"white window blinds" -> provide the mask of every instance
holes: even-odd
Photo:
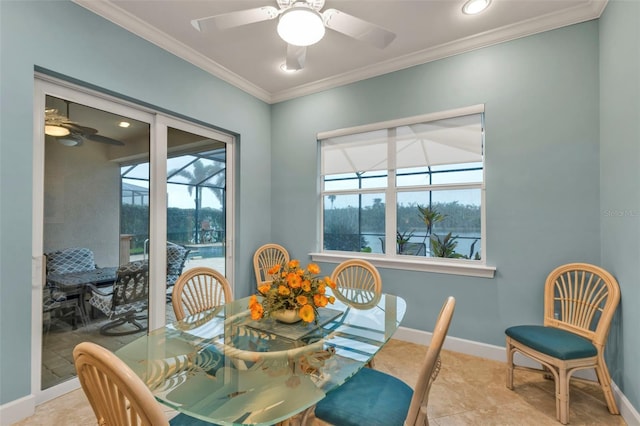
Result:
[[[393,168],[398,169],[450,164],[483,163],[482,113],[474,113],[429,121],[406,123],[392,127],[367,131],[334,135],[321,139],[322,158],[321,171],[322,175],[343,174],[361,172],[385,170],[389,168],[389,155],[395,155]]]

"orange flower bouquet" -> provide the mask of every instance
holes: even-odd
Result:
[[[268,317],[275,317],[277,312],[288,310],[296,310],[298,318],[307,323],[317,322],[318,308],[334,303],[335,297],[326,295],[326,286],[335,289],[335,283],[331,281],[330,277],[319,278],[320,269],[317,264],[311,263],[305,268],[300,267],[300,261],[292,260],[285,265],[276,265],[269,270],[268,274],[274,277],[273,281],[262,285],[258,287],[258,292],[263,297],[261,302],[255,294],[250,298],[249,305],[252,319],[257,320]]]

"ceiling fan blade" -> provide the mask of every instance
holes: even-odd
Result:
[[[202,18],[192,20],[191,23],[194,28],[201,32],[205,32],[215,28],[222,30],[230,28],[259,22],[274,19],[279,15],[280,11],[274,7],[270,6],[255,8]]]
[[[306,57],[306,50],[307,50],[305,46],[295,46],[288,43],[287,48],[286,66],[287,70],[300,70],[304,68]]]
[[[97,134],[92,134],[88,135],[85,135],[85,138],[92,141],[97,142],[114,145],[120,146],[124,146],[125,145],[123,142],[104,136]]]
[[[69,122],[64,122],[66,123],[61,123],[60,126],[68,129],[73,133],[79,133],[86,136],[87,135],[91,135],[95,134],[99,131],[98,130],[93,128],[88,127]]]
[[[395,34],[379,26],[335,9],[327,9],[322,13],[325,26],[333,30],[362,41],[368,42],[378,48],[382,49],[388,46],[395,38]]]

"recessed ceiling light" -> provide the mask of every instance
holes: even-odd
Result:
[[[462,8],[463,13],[470,15],[478,14],[486,9],[489,5],[492,0],[468,0]]]
[[[122,121],[118,123],[118,126],[123,128],[127,128],[130,127],[130,123],[125,121]]]

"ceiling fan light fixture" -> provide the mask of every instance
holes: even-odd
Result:
[[[474,15],[479,13],[483,11],[488,7],[492,0],[469,0],[463,5],[462,10],[464,14],[470,15]]]
[[[282,39],[289,44],[296,46],[309,46],[314,44],[321,40],[325,33],[325,27],[322,17],[319,12],[309,7],[304,3],[296,3],[281,14],[277,28],[277,32]]]
[[[55,125],[45,125],[45,134],[47,135],[56,137],[65,136],[69,135],[70,133],[69,129],[66,128],[61,126]]]
[[[72,135],[73,136],[65,137],[61,137],[57,138],[57,141],[61,144],[68,147],[73,147],[81,145],[81,139],[77,137]]]

